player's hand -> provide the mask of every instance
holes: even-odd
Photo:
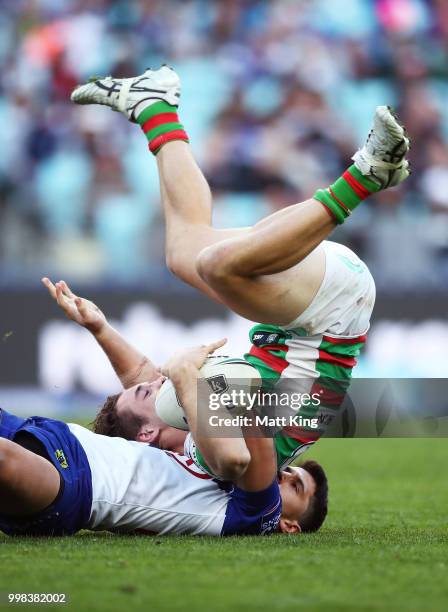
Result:
[[[75,295],[71,290],[65,281],[60,281],[54,284],[48,278],[44,277],[42,282],[49,292],[51,296],[57,303],[65,313],[67,317],[87,329],[95,335],[101,332],[107,323],[106,317],[98,307],[93,302]]]
[[[162,374],[173,380],[180,376],[187,374],[193,369],[197,371],[201,368],[206,361],[207,357],[226,344],[227,339],[225,338],[218,341],[205,345],[179,350],[171,356],[161,369]]]

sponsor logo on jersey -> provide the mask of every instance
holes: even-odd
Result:
[[[260,346],[267,345],[278,344],[282,334],[276,333],[264,332],[262,333],[257,333],[253,335],[252,342],[255,346]]]
[[[275,506],[268,513],[262,517],[261,534],[264,535],[274,532],[276,530],[281,518],[281,500],[279,499]]]
[[[63,469],[67,469],[69,466],[66,458],[64,453],[61,449],[57,449],[55,452],[55,456],[60,465]]]

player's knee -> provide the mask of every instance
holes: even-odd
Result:
[[[228,453],[217,458],[216,465],[214,470],[217,475],[223,479],[233,482],[238,481],[244,474],[250,462],[250,457],[249,450],[245,452],[241,451],[237,453]]]
[[[228,249],[219,245],[213,245],[212,247],[207,247],[200,252],[196,260],[196,267],[199,274],[203,280],[212,285],[215,284],[225,283],[231,278],[232,274],[229,257]]]

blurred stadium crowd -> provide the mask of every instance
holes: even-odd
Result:
[[[166,61],[179,71],[184,87],[180,113],[199,160],[215,191],[217,225],[248,225],[273,210],[309,197],[317,187],[326,186],[338,176],[367,134],[374,106],[384,103],[396,106],[412,138],[413,175],[401,189],[377,196],[359,210],[339,232],[339,239],[354,247],[369,263],[380,290],[394,292],[448,288],[448,2],[441,0],[185,0],[14,0],[0,0],[0,117],[2,122],[0,168],[0,282],[4,285],[33,282],[43,273],[94,283],[134,282],[156,272],[163,283],[163,230],[155,166],[142,135],[120,116],[99,107],[75,108],[68,100],[73,87],[93,74],[130,76]]]

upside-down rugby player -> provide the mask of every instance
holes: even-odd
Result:
[[[127,79],[97,79],[74,90],[72,100],[79,104],[102,104],[122,113],[131,121],[141,125],[157,161],[166,225],[167,265],[180,278],[245,317],[259,323],[250,332],[252,348],[245,358],[258,369],[266,385],[273,385],[280,379],[291,379],[302,385],[301,391],[324,393],[320,411],[325,425],[337,411],[349,383],[354,365],[365,340],[375,299],[374,281],[365,264],[350,250],[343,246],[324,239],[370,194],[400,184],[409,174],[406,156],[410,144],[404,130],[388,107],[383,106],[376,109],[373,125],[365,146],[353,156],[354,164],[328,189],[316,191],[312,199],[277,212],[249,228],[218,230],[211,226],[211,196],[209,187],[192,154],[186,133],[177,116],[180,93],[180,82],[176,72],[165,66],[156,71],[148,70],[138,77]],[[279,466],[287,465],[322,433],[324,426],[315,435],[288,430],[275,438]],[[121,432],[129,428],[126,422],[133,419],[133,406],[122,397],[114,416],[121,421]],[[189,450],[199,464],[206,467],[204,460],[193,447]],[[106,405],[109,412],[114,410],[113,402]]]
[[[230,458],[235,469],[233,483],[216,480],[183,455],[152,448],[149,444],[95,434],[81,426],[39,417],[20,419],[0,409],[0,530],[10,535],[71,535],[81,529],[141,532],[152,534],[264,535],[274,532],[294,533],[319,529],[325,517],[327,508],[327,484],[323,469],[314,462],[278,474],[273,442],[270,438],[253,437],[222,440],[202,437],[197,426],[197,382],[199,371],[207,356],[225,343],[221,341],[210,345],[182,351],[168,361],[162,370],[173,382],[180,397],[196,443],[211,466]],[[140,385],[131,390],[136,404],[144,404],[151,392],[155,393],[164,381],[164,376],[160,375],[153,383]]]

